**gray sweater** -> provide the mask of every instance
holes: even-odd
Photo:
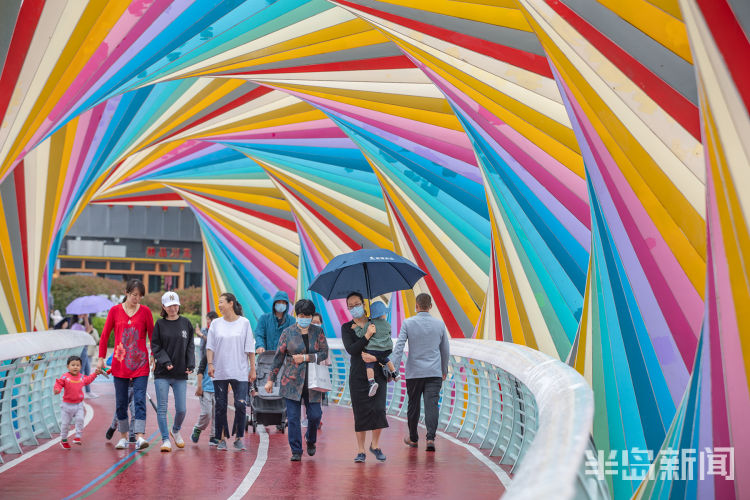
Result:
[[[447,374],[450,351],[449,344],[449,336],[444,323],[440,320],[423,311],[405,320],[402,325],[396,345],[390,358],[398,370],[406,342],[409,341],[409,351],[405,368],[405,379],[415,378],[440,377]]]

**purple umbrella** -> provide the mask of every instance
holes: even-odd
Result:
[[[77,298],[70,303],[66,308],[66,314],[90,314],[108,310],[115,305],[115,304],[106,298],[96,295],[90,295]]]

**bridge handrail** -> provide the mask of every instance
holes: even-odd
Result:
[[[82,330],[59,329],[51,330],[0,335],[0,362],[13,359],[42,354],[59,350],[95,344],[93,338]]]
[[[594,411],[593,392],[584,378],[571,367],[543,353],[518,344],[488,340],[452,339],[450,343],[451,357],[448,376],[443,385],[438,430],[466,439],[480,448],[489,450],[490,457],[500,457],[499,464],[510,465],[513,478],[503,498],[514,499],[563,498],[609,498],[607,487],[593,476],[583,474],[585,451],[589,443]],[[340,338],[329,338],[334,388],[332,399],[342,404],[350,404],[347,381],[349,357]],[[404,376],[395,384],[389,384],[388,413],[405,417],[407,402]]]
[[[66,361],[69,356],[81,354],[82,347],[95,344],[93,338],[85,332],[76,330],[51,330],[49,331],[31,332],[0,335],[0,453],[16,454],[23,453],[22,445],[39,445],[38,438],[51,438],[53,433],[60,433],[59,420],[61,395],[53,395],[54,380],[66,371]],[[4,460],[0,454],[0,464]]]

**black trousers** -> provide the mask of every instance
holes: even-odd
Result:
[[[406,386],[408,398],[407,415],[408,421],[409,437],[411,441],[418,442],[418,434],[417,430],[421,411],[421,399],[424,398],[425,412],[425,425],[427,429],[426,440],[434,440],[436,433],[438,422],[439,405],[438,404],[442,381],[442,377],[427,377],[423,378],[418,378],[406,379]]]

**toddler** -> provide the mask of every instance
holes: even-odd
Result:
[[[375,333],[370,339],[364,351],[376,357],[378,361],[366,363],[366,372],[368,380],[369,390],[368,395],[371,397],[375,395],[379,385],[374,379],[374,370],[376,363],[387,367],[387,372],[393,380],[398,380],[399,376],[393,364],[388,357],[391,353],[393,348],[393,342],[391,336],[391,328],[390,324],[386,319],[387,310],[386,305],[379,301],[371,302],[370,309],[370,322],[366,329],[355,325],[354,329],[357,336],[362,337],[371,329],[375,329]]]
[[[101,371],[97,369],[95,373],[85,376],[80,374],[82,363],[80,356],[70,356],[67,361],[68,372],[54,382],[54,394],[64,391],[61,407],[61,447],[69,450],[71,447],[67,439],[71,421],[75,420],[76,436],[72,439],[73,444],[81,445],[81,436],[84,424],[84,387],[92,383]]]

